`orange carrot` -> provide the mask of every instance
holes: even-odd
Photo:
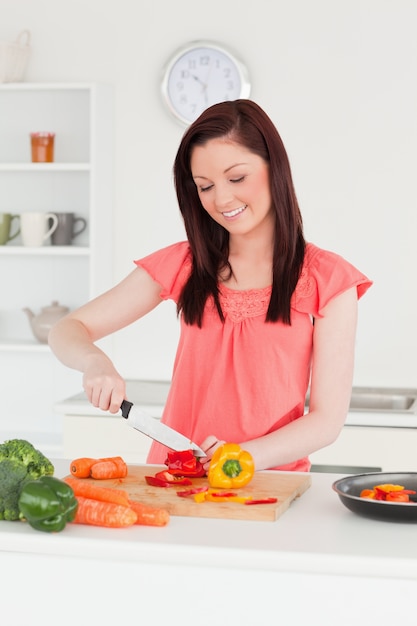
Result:
[[[163,508],[158,508],[143,504],[137,501],[129,500],[129,506],[137,514],[137,521],[134,523],[140,525],[159,526],[163,526],[167,525],[170,519],[169,512]]]
[[[107,461],[100,461],[94,463],[91,469],[91,477],[95,479],[103,480],[108,479],[121,478],[120,470],[114,462],[109,460]]]
[[[113,456],[115,457],[99,458],[81,457],[72,461],[70,465],[71,474],[79,478],[86,478],[92,476],[92,470],[97,464],[107,462],[112,464],[102,465],[95,469],[93,477],[100,479],[121,478],[127,477],[128,469],[127,464],[121,456]]]
[[[70,470],[72,475],[80,478],[84,478],[89,477],[91,472],[91,468],[97,461],[97,459],[86,457],[80,457],[82,458],[74,459],[70,464]]]
[[[127,476],[128,470],[127,464],[121,456],[113,456],[115,457],[101,458],[98,461],[100,462],[109,461],[113,462],[116,466],[118,470],[118,476],[111,476],[114,478],[123,478]]]
[[[73,523],[115,528],[129,527],[136,523],[137,519],[137,515],[132,508],[109,502],[104,502],[79,496],[77,498],[78,502],[78,506],[75,518]]]
[[[71,477],[67,477],[63,479],[67,484],[71,486],[77,499],[79,495],[85,498],[93,499],[104,502],[109,502],[125,506],[129,506],[129,496],[127,491],[120,489],[98,486],[90,482],[85,481],[81,479]]]

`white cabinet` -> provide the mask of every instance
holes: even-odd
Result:
[[[62,366],[51,353],[47,345],[38,343],[32,333],[29,321],[22,309],[27,306],[36,314],[54,301],[73,309],[108,288],[112,281],[113,123],[113,95],[111,86],[95,84],[74,84],[11,83],[0,85],[0,211],[15,214],[29,211],[72,212],[87,219],[87,229],[68,246],[53,246],[48,241],[40,248],[23,247],[20,236],[0,247],[1,296],[0,301],[0,360],[2,387],[0,410],[0,437],[28,435],[37,442],[50,437],[62,438],[62,425],[53,409],[55,401],[80,390],[80,375]],[[29,134],[38,131],[55,132],[55,154],[53,163],[32,163]]]
[[[310,455],[311,462],[314,466],[327,467],[327,471],[337,471],[341,473],[355,473],[365,471],[382,471],[386,472],[417,471],[417,428],[366,426],[353,426],[345,425],[336,441],[329,446]],[[351,471],[346,470],[353,467]]]

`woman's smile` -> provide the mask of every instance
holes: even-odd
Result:
[[[224,212],[222,212],[222,215],[227,219],[232,219],[243,213],[246,209],[248,205],[245,205],[241,207],[230,211]]]

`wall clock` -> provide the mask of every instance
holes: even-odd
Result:
[[[164,101],[172,115],[183,124],[188,125],[194,121],[207,107],[222,101],[249,97],[250,91],[250,83],[247,68],[234,52],[223,46],[207,40],[197,40],[189,43],[176,50],[171,56],[164,69],[161,87]]]

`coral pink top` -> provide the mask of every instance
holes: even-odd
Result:
[[[214,435],[221,440],[238,443],[259,437],[276,430],[304,414],[305,398],[309,382],[313,331],[312,318],[321,316],[321,312],[328,302],[349,288],[356,286],[359,299],[373,283],[369,279],[339,255],[307,243],[303,270],[292,297],[291,314],[292,325],[264,322],[272,287],[240,291],[221,286],[220,300],[225,319],[223,324],[210,298],[206,305],[202,328],[181,322],[181,332],[173,369],[172,380],[162,419],[166,423],[199,444],[209,435]],[[134,262],[147,271],[151,277],[162,286],[161,297],[176,302],[192,268],[188,242],[179,242]],[[153,442],[147,459],[148,463],[164,464],[168,449],[158,443]],[[308,471],[310,466],[309,458],[303,458],[275,469],[301,471]]]

